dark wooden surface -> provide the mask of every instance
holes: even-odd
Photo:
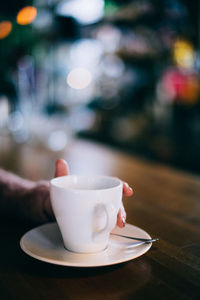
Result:
[[[97,144],[85,141],[77,140],[72,143],[63,154],[50,154],[47,150],[26,146],[13,148],[9,145],[10,152],[6,148],[1,151],[0,166],[13,170],[24,176],[35,180],[52,178],[54,170],[54,163],[57,157],[61,156],[66,159],[69,163],[72,174],[98,174],[115,175],[128,182],[134,188],[135,194],[129,199],[123,199],[128,216],[127,222],[138,226],[159,239],[147,253],[139,258],[126,263],[108,267],[94,268],[73,268],[57,266],[37,261],[23,253],[19,246],[20,237],[32,226],[1,221],[0,232],[1,241],[0,245],[0,299],[18,300],[53,299],[200,299],[200,178],[195,176],[172,169],[158,164],[150,163],[123,154]]]

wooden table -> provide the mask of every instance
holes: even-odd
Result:
[[[57,157],[62,155],[69,163],[72,174],[98,174],[115,175],[128,182],[134,188],[135,194],[131,199],[123,199],[128,216],[127,221],[144,229],[152,236],[160,238],[145,255],[126,263],[108,267],[92,268],[72,268],[53,265],[35,260],[22,252],[19,245],[19,239],[27,230],[31,229],[30,225],[2,222],[0,228],[1,240],[0,255],[0,299],[24,300],[39,299],[143,299],[200,299],[200,178],[168,167],[135,158],[94,143],[82,140],[76,140],[61,154],[51,153],[44,149],[40,149],[28,146],[18,147],[11,151],[3,151],[0,162],[2,166],[12,169],[22,175],[34,180],[51,178],[54,170],[54,163]]]

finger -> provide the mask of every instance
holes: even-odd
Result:
[[[119,209],[119,211],[117,217],[117,225],[121,228],[123,228],[125,226],[126,222],[126,213],[123,206]]]
[[[45,214],[48,220],[48,221],[52,222],[50,221],[55,221],[55,217],[53,211],[50,200],[49,196],[48,199],[47,197],[44,203],[44,208]]]
[[[69,174],[69,169],[68,165],[66,161],[62,159],[58,159],[56,162],[56,166],[55,177],[65,176]]]
[[[26,218],[37,224],[40,224],[48,222],[55,220],[52,209],[50,201],[49,188],[49,183],[46,181],[40,181],[35,184],[34,188],[29,191],[26,196],[25,199],[26,201],[24,206],[23,204],[23,213],[25,217]]]
[[[132,188],[127,184],[129,183],[123,182],[123,195],[126,196],[132,196],[133,195],[133,191]]]

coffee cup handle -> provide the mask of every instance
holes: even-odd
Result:
[[[105,234],[110,233],[110,232],[113,228],[113,224],[117,223],[116,222],[116,214],[114,206],[111,204],[110,204],[106,206],[103,204],[102,203],[102,208],[103,208],[106,214],[106,223],[104,227],[98,231],[97,232],[93,232],[93,238],[96,239],[101,239],[102,236],[103,238]]]

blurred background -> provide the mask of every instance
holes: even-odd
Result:
[[[10,150],[13,158],[17,156],[19,147],[26,145],[61,155],[69,146],[75,136],[79,136],[106,144],[134,155],[163,163],[195,173],[200,174],[200,1],[180,0],[65,0],[61,1],[55,0],[7,0],[0,3],[0,163],[2,164]],[[9,160],[7,166],[14,164],[14,160]],[[33,160],[30,167],[34,167]]]

